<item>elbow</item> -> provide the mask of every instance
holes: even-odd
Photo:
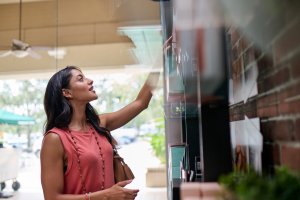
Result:
[[[150,90],[148,93],[139,94],[135,101],[138,102],[139,109],[140,108],[143,110],[147,109],[151,100],[152,96],[152,94]]]
[[[142,111],[148,108],[149,104],[149,102],[145,103],[142,103],[140,106],[140,107]]]
[[[150,98],[149,100],[140,99],[136,99],[135,102],[136,107],[137,105],[138,110],[142,111],[148,108],[150,102]]]
[[[143,110],[147,109],[149,105],[149,103],[147,103],[143,106]]]
[[[142,111],[148,108],[149,104],[149,102],[141,101],[139,101],[138,106],[140,111]]]

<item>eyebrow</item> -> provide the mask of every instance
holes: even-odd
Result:
[[[85,75],[79,74],[75,76],[77,77],[76,78],[80,77],[81,78],[85,77],[83,76]]]

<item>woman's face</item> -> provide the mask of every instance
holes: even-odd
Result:
[[[64,96],[71,100],[81,101],[84,103],[89,102],[98,98],[98,97],[93,88],[93,81],[90,79],[85,77],[81,71],[74,69],[71,72],[71,78],[69,83],[69,87],[68,89],[64,89]]]

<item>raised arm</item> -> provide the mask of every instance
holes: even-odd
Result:
[[[145,109],[147,108],[152,97],[152,92],[155,88],[159,78],[160,73],[158,72],[151,72],[148,76],[148,77],[145,83],[142,87],[135,100],[126,106],[119,110],[115,112],[109,113],[107,113],[99,115],[101,123],[101,126],[103,126],[112,131],[113,130],[118,128],[124,125],[134,118],[135,117]]]

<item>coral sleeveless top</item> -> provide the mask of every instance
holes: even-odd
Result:
[[[68,130],[54,128],[48,131],[47,134],[50,132],[57,134],[60,138],[64,148],[66,154],[68,159],[67,164],[67,168],[64,175],[64,194],[82,194],[83,192],[82,184],[80,176],[82,172],[83,180],[84,185],[85,183],[86,192],[93,192],[101,190],[101,186],[103,185],[103,172],[104,174],[104,190],[114,185],[113,158],[113,152],[112,147],[106,137],[97,133],[94,128],[90,126],[89,131],[84,132],[72,131],[71,132],[76,142],[76,146],[77,146],[80,157],[80,162],[81,172],[80,174],[77,155],[75,149],[74,143]],[[99,153],[99,149],[93,132],[93,130],[101,147],[103,156],[104,163],[101,159]],[[103,168],[103,162],[105,166]]]

